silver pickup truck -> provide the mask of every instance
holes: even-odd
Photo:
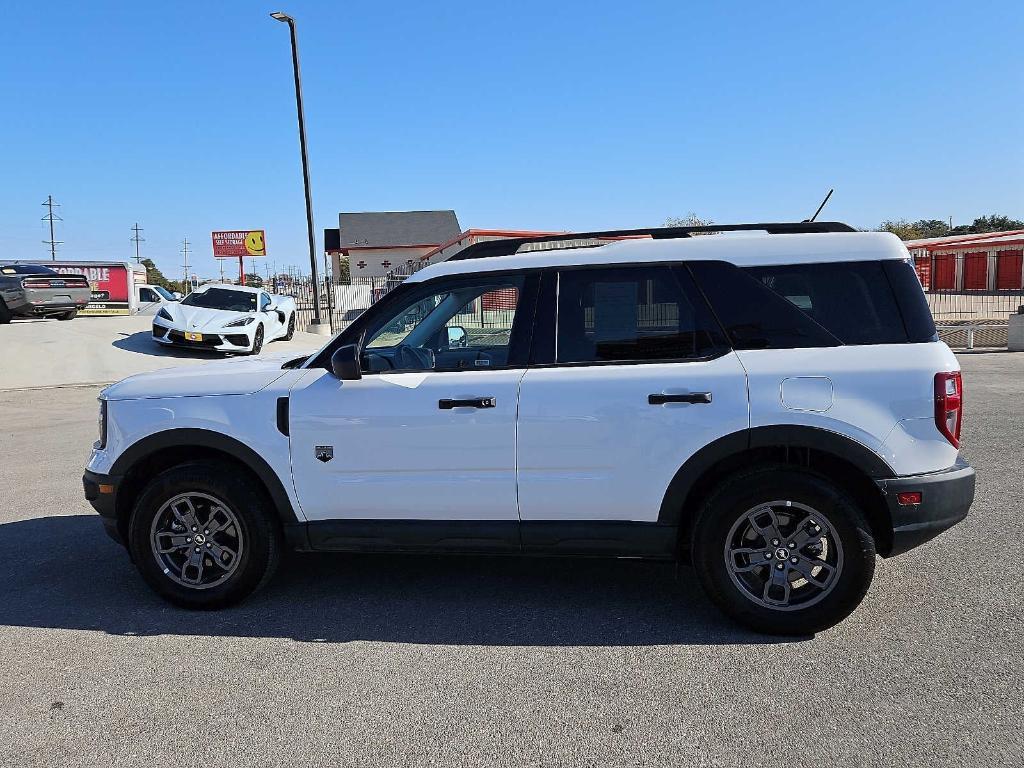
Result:
[[[81,274],[61,274],[42,265],[15,263],[0,263],[0,324],[7,323],[14,317],[55,317],[60,320],[69,320],[75,317],[78,311],[86,306],[91,298],[91,290],[87,279]]]

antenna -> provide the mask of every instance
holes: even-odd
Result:
[[[189,268],[188,257],[190,252],[189,243],[186,235],[183,239],[183,247],[180,252],[182,253],[183,257],[184,278],[183,285],[186,294],[190,293],[191,283],[189,276]]]
[[[50,246],[51,256],[51,260],[56,261],[56,247],[64,242],[55,240],[54,221],[64,221],[60,216],[54,213],[54,207],[58,208],[61,206],[53,200],[52,195],[48,195],[47,201],[43,201],[42,205],[48,207],[48,214],[42,218],[42,221],[49,221],[50,240],[41,242]]]
[[[140,228],[137,221],[134,226],[131,228],[134,233],[130,240],[135,243],[135,248],[136,252],[135,257],[136,261],[141,264],[141,259],[139,247],[140,243],[146,241],[139,234],[145,230]]]
[[[809,219],[803,220],[806,222],[814,222],[831,197],[834,191],[834,188],[831,188],[828,192],[823,200],[813,215]]]

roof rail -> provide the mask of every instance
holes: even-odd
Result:
[[[661,227],[587,232],[574,232],[534,237],[512,238],[479,242],[467,247],[450,258],[451,261],[510,255],[516,253],[522,245],[533,243],[648,237],[652,239],[671,239],[686,238],[698,233],[714,233],[740,231],[762,231],[773,234],[848,232],[858,231],[852,226],[839,222],[776,222],[778,223],[716,224],[704,226]]]

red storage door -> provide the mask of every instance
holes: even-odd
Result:
[[[986,290],[988,286],[988,262],[987,253],[983,252],[974,252],[965,254],[964,259],[964,271],[963,286],[965,290]]]
[[[956,279],[955,256],[952,254],[942,254],[934,256],[934,289],[939,290],[951,290],[956,288]]]
[[[1001,290],[1022,289],[1022,263],[1024,263],[1024,251],[1020,250],[999,251],[996,256],[997,267],[996,272],[996,289]]]
[[[927,290],[931,288],[930,282],[931,266],[931,261],[929,257],[925,256],[919,256],[914,258],[914,264],[917,275],[924,289]]]

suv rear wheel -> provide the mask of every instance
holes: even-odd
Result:
[[[764,633],[793,635],[813,633],[837,624],[857,607],[870,585],[875,566],[875,545],[868,526],[853,497],[817,474],[782,466],[760,468],[731,477],[710,496],[697,519],[693,540],[693,560],[697,575],[709,596],[722,610],[745,625]]]
[[[218,608],[238,602],[265,584],[272,576],[280,557],[281,537],[268,500],[252,488],[232,466],[186,464],[174,467],[157,476],[140,495],[129,525],[129,546],[133,559],[147,583],[165,599],[187,608]]]

